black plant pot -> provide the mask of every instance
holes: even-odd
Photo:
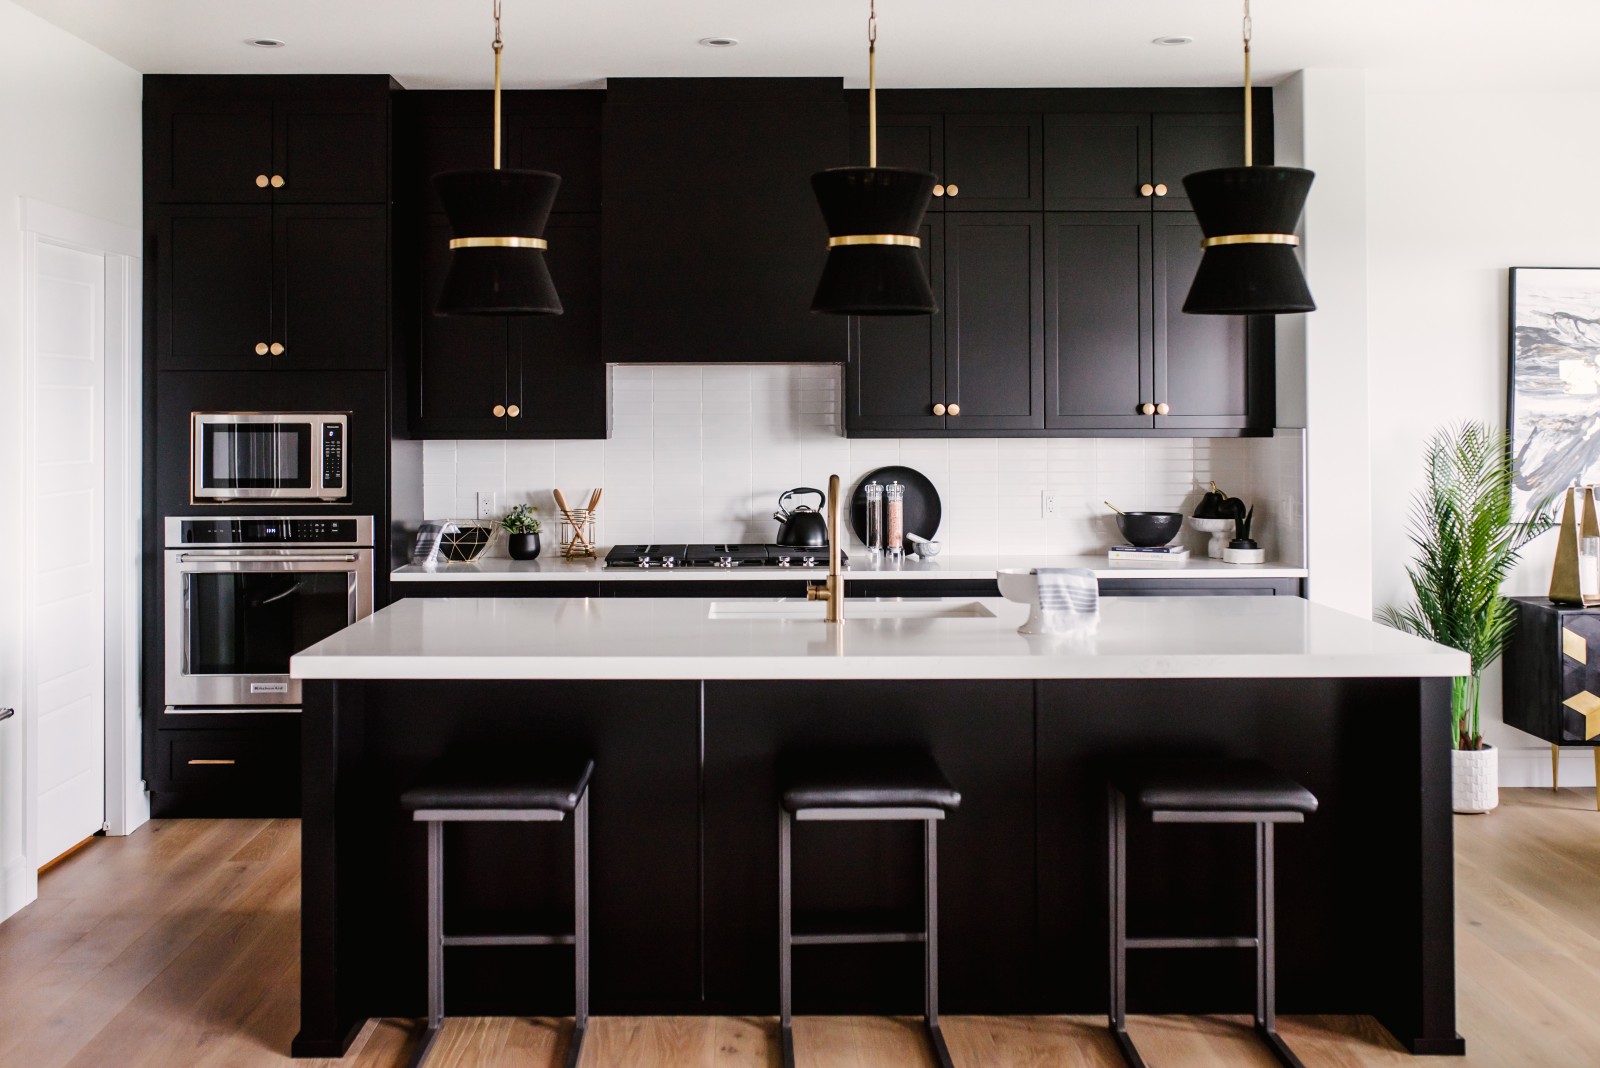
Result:
[[[533,560],[539,556],[541,548],[539,533],[527,533],[525,534],[508,534],[507,549],[511,558],[517,560]]]

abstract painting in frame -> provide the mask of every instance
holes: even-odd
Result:
[[[1534,503],[1551,497],[1572,483],[1600,483],[1600,268],[1512,268],[1510,283],[1510,340],[1509,421],[1515,467],[1514,505],[1517,518],[1525,518]]]

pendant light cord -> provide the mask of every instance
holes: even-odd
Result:
[[[869,48],[869,167],[877,168],[877,114],[875,60],[877,33],[877,23],[875,9],[875,0],[870,0],[869,20],[867,25]]]
[[[1244,62],[1244,81],[1245,163],[1246,167],[1253,166],[1253,107],[1251,65],[1251,41],[1253,34],[1253,24],[1250,11],[1250,0],[1244,0],[1244,11],[1242,27]]]
[[[501,169],[502,150],[501,119],[501,57],[503,46],[501,30],[502,0],[494,0],[493,11],[495,26],[495,35],[492,47],[494,54],[494,104],[493,165],[495,170]]]

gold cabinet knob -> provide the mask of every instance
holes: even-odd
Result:
[[[491,411],[495,418],[503,418],[506,414],[507,408],[503,405],[496,404]]]
[[[946,414],[947,408],[945,404],[941,403],[937,403],[932,406],[932,413],[936,416],[942,416]]]
[[[1155,195],[1158,197],[1163,197],[1167,195],[1168,191],[1168,187],[1165,184],[1157,183],[1154,188]]]
[[[946,192],[949,197],[956,197],[959,193],[959,189],[957,185],[952,183],[946,185]]]
[[[1145,183],[1140,186],[1140,194],[1145,197],[1150,197],[1154,193],[1155,187],[1149,183]]]
[[[1144,415],[1154,415],[1157,407],[1152,403],[1148,403],[1141,404],[1140,413]]]
[[[275,356],[281,355],[287,350],[283,344],[274,342],[270,345],[269,350],[271,354]]]
[[[282,176],[278,175],[273,175],[270,179],[270,186],[275,189],[282,188],[286,183]]]
[[[943,197],[946,193],[946,187],[942,184],[936,184],[933,188],[933,196],[938,197]]]
[[[948,405],[947,410],[948,415],[953,416],[959,416],[961,410],[959,404],[953,404]]]
[[[506,409],[506,413],[509,417],[514,418],[520,416],[520,406],[513,404]]]
[[[263,342],[257,344],[254,351],[258,355],[267,355],[269,351],[269,347],[267,343]]]
[[[259,188],[267,188],[269,185],[269,177],[265,174],[258,174],[255,179],[255,185]]]
[[[1170,413],[1170,405],[1164,402],[1155,405],[1155,413],[1161,415],[1166,415]]]

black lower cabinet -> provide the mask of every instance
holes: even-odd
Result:
[[[705,857],[706,974],[708,1012],[770,1013],[777,997],[777,762],[785,752],[912,745],[927,748],[963,795],[962,806],[939,825],[941,1006],[955,1013],[1004,1013],[1034,1001],[1032,736],[1033,683],[1025,681],[957,682],[889,680],[878,682],[789,682],[775,702],[774,683],[706,682],[704,761]],[[922,823],[800,823],[794,837],[796,931],[865,929],[916,930],[922,925]],[[916,944],[801,948],[794,953],[795,1006],[799,1013],[920,1013],[922,1002],[922,949]]]
[[[246,713],[217,716],[160,714],[162,724],[183,722],[184,726],[161,726],[153,732],[146,769],[153,816],[160,818],[189,816],[286,818],[298,815],[300,802],[299,717],[294,713]]]

